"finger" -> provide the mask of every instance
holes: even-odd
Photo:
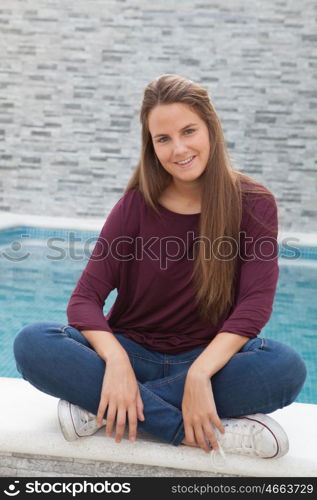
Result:
[[[212,423],[209,420],[204,423],[203,430],[212,448],[217,451],[219,449],[219,445],[216,437],[212,427]]]
[[[210,452],[210,448],[207,442],[201,426],[197,425],[196,425],[194,429],[196,439],[198,444],[202,449],[208,453]]]
[[[135,406],[131,406],[128,410],[129,431],[129,440],[133,442],[136,440],[137,430],[137,411]]]
[[[109,404],[107,413],[106,426],[106,434],[108,437],[112,436],[113,427],[116,415],[117,410],[116,406],[110,403]]]
[[[145,420],[144,413],[144,405],[141,397],[140,392],[138,392],[137,399],[137,415],[138,419],[143,421]]]
[[[218,428],[218,429],[221,433],[225,433],[225,430],[222,422],[218,415],[216,416],[212,419],[213,424]]]
[[[184,425],[185,434],[185,438],[188,443],[193,446],[198,444],[196,441],[194,431],[192,426],[190,425]]]
[[[122,407],[118,409],[117,416],[116,430],[115,441],[118,443],[122,442],[121,441],[124,433],[126,422],[126,408]]]
[[[97,412],[96,421],[97,419],[97,425],[100,426],[102,425],[102,421],[104,418],[105,413],[108,403],[108,399],[106,398],[101,400],[100,401],[99,406]]]

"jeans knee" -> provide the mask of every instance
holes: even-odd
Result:
[[[20,330],[17,334],[14,340],[13,347],[13,351],[17,366],[18,371],[21,372],[21,367],[27,354],[29,354],[32,349],[32,346],[34,338],[34,334],[37,330],[36,323],[31,324],[27,325]]]
[[[38,352],[38,348],[39,342],[43,339],[43,335],[51,323],[41,322],[36,322],[27,325],[22,328],[17,334],[14,340],[13,345],[13,351],[16,363],[17,369],[21,374],[24,366],[32,363],[37,356]]]
[[[290,370],[291,378],[291,383],[289,383],[289,389],[288,387],[290,398],[289,403],[293,402],[297,397],[301,391],[305,382],[307,375],[307,369],[306,365],[304,361],[298,353],[293,349],[293,354],[291,358],[291,362],[288,369]]]
[[[296,366],[295,364],[296,368],[295,372],[297,377],[298,383],[300,386],[301,387],[303,386],[307,376],[307,367],[304,361],[299,354],[295,353],[297,354]]]

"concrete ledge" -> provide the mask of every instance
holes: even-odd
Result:
[[[94,477],[174,477],[233,477],[232,475],[220,474],[156,466],[151,466],[110,461],[85,460],[76,458],[50,457],[40,455],[17,453],[0,453],[0,476],[9,477]]]
[[[0,415],[1,434],[0,439],[0,475],[8,475],[8,471],[12,470],[12,475],[18,475],[20,469],[21,475],[40,475],[39,461],[50,463],[49,475],[61,476],[61,470],[67,471],[66,465],[72,463],[68,475],[93,475],[111,475],[118,476],[124,471],[123,475],[162,475],[218,476],[291,477],[317,477],[317,456],[316,452],[317,434],[317,405],[295,403],[271,414],[284,428],[289,437],[290,449],[286,456],[276,459],[256,459],[227,454],[225,467],[214,466],[209,455],[199,449],[181,445],[177,447],[160,442],[150,436],[139,433],[136,443],[129,442],[126,435],[120,444],[115,443],[114,438],[105,437],[103,428],[93,436],[81,439],[71,443],[64,440],[59,428],[56,409],[58,400],[39,391],[22,379],[0,378],[0,388],[2,400],[2,411]],[[28,460],[27,466],[22,464],[23,458]]]

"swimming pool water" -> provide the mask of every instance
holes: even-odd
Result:
[[[77,280],[85,266],[98,236],[98,232],[18,227],[0,231],[0,376],[21,378],[15,366],[12,348],[15,335],[24,326],[35,321],[54,321],[67,324],[66,307]],[[262,330],[261,337],[272,338],[288,344],[297,350],[306,362],[308,374],[305,384],[296,402],[317,404],[317,310],[316,306],[317,286],[317,251],[313,249],[301,249],[301,259],[289,261],[281,250],[279,259],[280,267],[280,275],[272,315],[268,323]],[[117,293],[114,289],[107,298],[104,309],[104,313],[108,312],[115,300]]]

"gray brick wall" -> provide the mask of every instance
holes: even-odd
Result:
[[[233,0],[221,1],[193,0],[149,2],[145,0],[67,0],[1,0],[0,8],[0,217],[8,212],[86,217],[104,217],[120,196],[139,157],[140,129],[138,113],[145,85],[159,75],[168,72],[179,73],[200,83],[207,88],[222,121],[226,139],[234,166],[267,185],[276,195],[280,210],[281,229],[308,232],[317,231],[317,168],[313,145],[316,141],[317,77],[317,5],[315,0]]]

